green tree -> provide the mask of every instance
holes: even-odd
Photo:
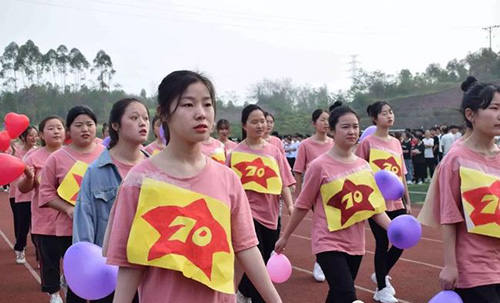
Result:
[[[74,75],[75,80],[74,83],[74,88],[76,92],[80,87],[80,81],[85,78],[83,77],[85,76],[84,71],[89,68],[90,65],[83,54],[76,48],[72,48],[69,54],[69,64]]]
[[[23,74],[23,79],[27,80],[30,87],[34,82],[34,77],[36,76],[38,84],[39,83],[43,73],[42,62],[42,55],[39,49],[32,40],[28,40],[25,44],[19,47],[18,59],[19,65],[19,69]]]
[[[68,72],[70,59],[68,51],[68,49],[65,45],[61,45],[57,48],[57,52],[56,65],[58,70],[61,78],[61,85],[63,92],[66,88],[66,79]]]
[[[97,72],[97,79],[101,90],[107,89],[111,89],[111,82],[112,78],[116,71],[113,69],[113,65],[110,56],[106,54],[104,50],[100,50],[97,54],[93,61],[93,66],[92,71]]]
[[[19,53],[19,46],[15,42],[11,42],[7,47],[5,47],[3,55],[0,58],[2,68],[0,72],[0,77],[4,79],[3,85],[8,88],[13,84],[13,91],[17,93],[18,85],[18,73],[20,66],[18,61]]]

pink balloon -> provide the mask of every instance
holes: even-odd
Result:
[[[375,133],[376,129],[376,126],[372,125],[373,126],[370,126],[364,130],[359,140],[360,142],[362,141],[368,136],[374,133]]]
[[[285,255],[281,254],[275,254],[270,257],[267,263],[267,270],[269,274],[271,281],[275,283],[282,283],[286,281],[290,278],[292,271],[292,266],[289,260]]]

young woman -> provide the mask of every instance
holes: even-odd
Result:
[[[478,83],[474,77],[470,77],[461,85],[464,92],[461,108],[467,127],[471,130],[469,138],[451,149],[441,162],[438,174],[438,196],[434,205],[434,210],[443,235],[444,259],[444,267],[440,274],[440,282],[443,289],[455,289],[465,303],[500,302],[500,230],[499,226],[500,218],[497,202],[499,196],[498,185],[500,181],[500,150],[494,143],[495,136],[500,135],[500,88],[490,84]]]
[[[147,108],[141,101],[131,98],[126,98],[115,103],[111,109],[109,121],[110,129],[110,138],[109,149],[105,149],[101,154],[89,167],[83,179],[75,208],[73,224],[73,242],[85,241],[102,246],[110,212],[115,200],[117,191],[123,179],[134,166],[146,158],[146,154],[142,150],[143,143],[147,140],[149,131],[149,112]],[[113,293],[97,302],[113,302]],[[134,297],[134,302],[138,302],[138,298]]]
[[[419,135],[415,135],[416,143],[412,151],[412,162],[414,169],[414,183],[419,185],[424,183],[426,178],[426,166],[425,151],[425,147],[422,136],[418,134]]]
[[[220,119],[217,123],[216,128],[218,136],[219,141],[223,143],[225,147],[226,154],[229,154],[238,144],[230,140],[229,139],[231,128],[229,121],[225,119]]]
[[[154,136],[155,134],[155,141],[154,141],[145,147],[145,149],[150,155],[154,155],[159,152],[165,148],[165,143],[163,139],[160,135],[160,129],[162,122],[161,118],[159,116],[155,116],[152,121]]]
[[[50,303],[63,303],[59,293],[60,289],[60,269],[59,265],[61,256],[58,249],[58,244],[56,236],[56,227],[55,222],[58,212],[51,208],[39,208],[39,190],[41,173],[46,161],[51,154],[61,148],[65,138],[64,124],[61,118],[54,116],[49,116],[41,121],[39,127],[42,147],[32,151],[26,156],[24,161],[27,168],[25,174],[18,183],[18,190],[22,193],[27,193],[32,191],[31,212],[31,232],[36,241],[37,254],[39,257],[41,284],[41,291],[49,294],[50,298]]]
[[[291,194],[288,187],[295,183],[284,155],[274,146],[264,140],[266,121],[263,109],[253,104],[243,108],[241,121],[242,125],[243,140],[232,152],[228,157],[227,163],[239,177],[249,201],[259,245],[258,246],[265,264],[268,261],[277,239],[277,234],[279,210],[279,198],[282,197],[290,213],[294,210]],[[256,290],[252,281],[245,275],[239,285],[239,291],[246,297],[251,298],[253,303],[265,302]]]
[[[359,136],[359,120],[357,114],[350,108],[337,101],[329,117],[329,125],[335,140],[333,147],[327,152],[317,157],[308,167],[303,188],[296,202],[294,212],[282,236],[276,244],[275,251],[279,253],[284,249],[290,236],[308,212],[314,206],[314,214],[311,233],[311,240],[312,249],[325,274],[330,288],[326,301],[328,303],[351,303],[357,299],[354,283],[362,258],[365,252],[365,220],[371,217],[386,230],[391,220],[384,212],[385,203],[381,194],[377,187],[369,164],[355,155],[352,151]]]
[[[395,116],[390,105],[386,102],[379,101],[367,107],[368,114],[377,128],[374,134],[366,137],[358,146],[356,150],[356,154],[370,163],[371,168],[375,172],[383,169],[391,171],[397,175],[406,188],[404,197],[405,205],[401,199],[393,201],[386,201],[387,214],[392,219],[398,216],[411,212],[411,206],[405,178],[406,171],[401,144],[397,139],[389,135],[389,128],[394,125]],[[389,243],[386,230],[381,227],[373,220],[369,220],[370,226],[376,240],[375,261],[375,273],[371,275],[372,281],[378,285],[373,299],[385,303],[397,302],[394,289],[390,283],[389,271],[395,264],[404,250],[392,246],[389,250]]]
[[[74,208],[80,187],[81,181],[89,164],[95,160],[101,153],[105,147],[95,142],[97,118],[90,107],[78,105],[69,110],[66,120],[66,130],[68,135],[71,139],[72,143],[63,147],[50,155],[46,162],[42,172],[39,193],[39,207],[50,207],[58,211],[55,222],[57,240],[60,248],[60,257],[64,256],[65,252],[72,245],[73,216]],[[66,301],[70,303],[75,302],[86,302],[77,296],[68,288]]]
[[[270,143],[272,145],[276,147],[281,151],[284,156],[285,152],[282,140],[277,137],[272,135],[273,130],[275,125],[275,121],[274,117],[271,113],[267,112],[265,112],[266,126],[263,139]]]
[[[328,137],[327,135],[330,129],[328,124],[329,114],[326,110],[318,109],[312,113],[312,122],[315,129],[315,134],[309,138],[301,142],[299,146],[293,170],[296,181],[295,197],[299,197],[302,187],[303,175],[311,162],[319,156],[331,150],[333,146],[333,139]],[[316,281],[321,282],[325,281],[325,276],[321,269],[320,265],[316,262],[315,263],[313,271],[313,275]]]
[[[14,246],[14,250],[16,255],[16,263],[23,264],[26,262],[25,257],[25,248],[27,244],[27,236],[30,230],[31,214],[31,204],[32,194],[31,192],[23,193],[19,192],[17,184],[19,179],[11,183],[9,192],[10,200],[14,218],[14,229],[16,238],[16,242]],[[36,148],[38,137],[38,130],[33,126],[29,126],[19,137],[21,145],[13,147],[13,155],[22,160],[28,153]]]
[[[239,180],[228,168],[211,160],[201,152],[201,143],[206,140],[214,123],[215,109],[215,96],[213,86],[207,78],[191,71],[176,71],[164,78],[158,89],[159,114],[168,126],[169,139],[167,147],[158,154],[132,168],[120,187],[112,212],[115,218],[112,222],[107,250],[108,263],[120,266],[114,303],[130,302],[138,287],[141,303],[164,302],[234,302],[234,261],[235,257],[255,283],[267,302],[282,302],[270,280],[257,248],[257,240],[254,232],[249,205]]]

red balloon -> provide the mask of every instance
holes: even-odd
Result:
[[[0,186],[8,184],[12,182],[21,176],[24,172],[25,168],[25,164],[19,159],[13,156],[4,153],[0,153],[0,167],[2,167],[2,172],[0,175]]]
[[[0,132],[0,152],[4,152],[8,150],[10,146],[11,139],[7,131],[4,131]]]
[[[5,123],[6,129],[8,133],[11,138],[16,138],[18,137],[28,128],[29,124],[29,118],[25,115],[21,115],[11,112],[12,113],[8,113],[5,117]]]

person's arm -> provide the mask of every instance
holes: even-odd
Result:
[[[302,189],[302,178],[303,174],[299,172],[297,172],[293,171],[296,182],[296,188],[294,194],[296,199],[299,196]]]
[[[281,253],[283,251],[290,236],[303,219],[306,215],[308,211],[307,209],[296,208],[292,214],[291,218],[285,229],[284,233],[282,235],[278,240],[275,245],[275,250],[277,253]]]
[[[283,187],[281,194],[281,196],[288,210],[290,215],[293,213],[294,208],[292,196],[290,191],[289,187]]]
[[[35,171],[33,167],[31,166],[26,165],[24,175],[17,184],[18,188],[18,190],[22,193],[27,193],[35,188]]]
[[[386,213],[387,212],[382,212],[378,214],[377,214],[372,217],[377,224],[386,230],[388,229],[391,222],[392,222],[391,220]]]
[[[66,214],[72,219],[73,219],[74,207],[73,205],[65,201],[58,197],[46,203],[48,206],[58,211],[62,212]]]
[[[246,250],[240,251],[235,254],[241,266],[248,277],[257,290],[264,300],[265,302],[274,303],[278,303],[283,302],[271,281],[265,265],[260,252],[256,245]],[[115,301],[114,303],[119,303]]]
[[[455,248],[456,248],[456,224],[445,224],[441,226],[442,232],[443,243],[444,263],[444,267],[441,271],[439,275],[439,279],[441,286],[444,290],[450,290],[455,288],[458,277],[458,274]]]
[[[134,297],[137,290],[138,286],[142,279],[143,275],[144,269],[140,268],[139,269],[135,268],[119,267],[116,287],[114,295],[113,303],[131,303]]]

